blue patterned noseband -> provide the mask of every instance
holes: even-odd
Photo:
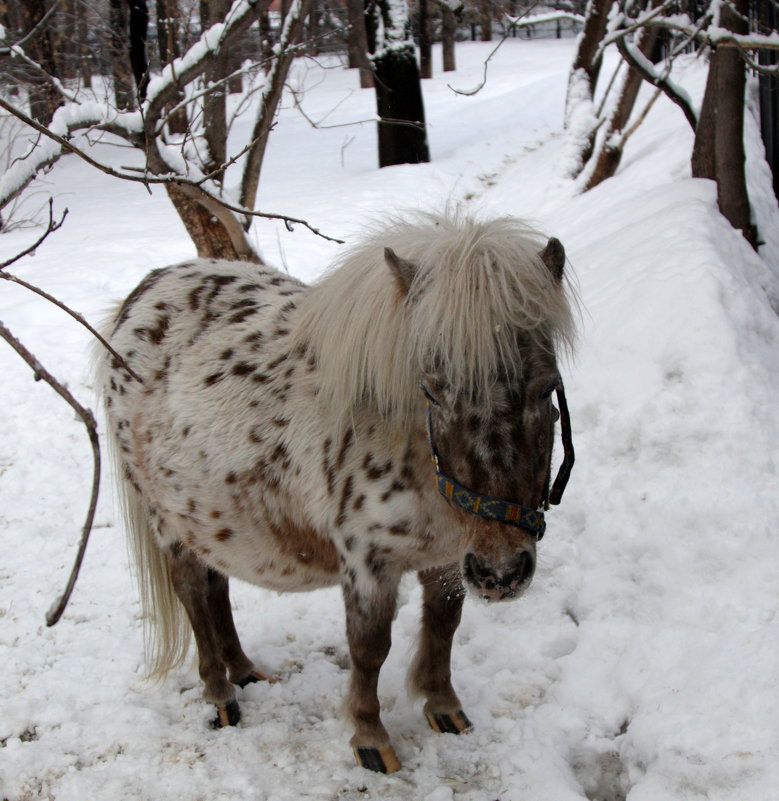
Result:
[[[546,527],[544,512],[551,505],[559,505],[573,466],[575,457],[573,446],[569,413],[562,384],[556,390],[559,408],[564,457],[550,491],[548,479],[540,509],[535,509],[516,503],[483,495],[465,487],[441,471],[438,453],[434,443],[432,424],[432,405],[438,404],[423,387],[427,400],[426,410],[428,439],[435,468],[437,486],[440,493],[458,508],[483,518],[497,521],[524,529],[534,534],[538,540],[542,539]],[[551,477],[551,462],[548,471]]]

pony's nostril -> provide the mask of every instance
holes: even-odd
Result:
[[[497,577],[493,571],[486,566],[473,553],[469,553],[465,556],[463,565],[466,579],[475,586],[482,586],[490,589],[494,587],[497,582]]]
[[[481,580],[481,570],[476,556],[472,553],[468,553],[464,558],[463,564],[465,577],[471,583],[475,585],[479,584]]]
[[[515,561],[511,571],[506,576],[506,584],[510,584],[514,583],[519,584],[523,583],[528,580],[533,576],[535,568],[535,558],[530,551],[523,551]]]

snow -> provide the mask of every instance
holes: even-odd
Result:
[[[703,801],[771,801],[779,788],[779,561],[777,472],[779,364],[779,212],[751,114],[747,124],[748,175],[756,219],[766,242],[758,256],[718,213],[713,185],[689,178],[690,129],[680,112],[662,97],[629,142],[618,176],[579,196],[561,177],[562,123],[572,41],[507,40],[492,60],[486,87],[470,98],[446,87],[476,83],[492,45],[459,43],[458,70],[424,83],[432,163],[376,170],[375,124],[339,125],[374,115],[374,93],[358,90],[356,72],[299,61],[292,77],[309,117],[336,127],[313,130],[288,100],[270,141],[260,189],[261,209],[302,217],[330,235],[351,239],[369,221],[391,211],[461,203],[482,213],[524,216],[564,242],[583,309],[579,350],[564,370],[578,459],[563,504],[550,512],[534,585],[521,601],[496,607],[469,599],[456,639],[453,679],[476,730],[468,736],[434,735],[403,688],[418,623],[420,594],[413,577],[405,579],[392,649],[380,682],[383,716],[404,767],[396,775],[375,775],[354,766],[341,706],[348,673],[342,604],[337,590],[283,596],[235,583],[236,620],[247,652],[281,681],[238,691],[244,718],[236,729],[212,731],[192,664],[157,685],[144,682],[137,598],[107,470],[96,524],[79,583],[62,622],[46,629],[43,615],[66,582],[88,500],[92,457],[82,424],[9,348],[0,349],[5,411],[0,420],[0,654],[0,797],[10,800],[219,799],[397,799],[401,801]],[[65,226],[12,270],[55,294],[94,323],[151,268],[193,256],[192,246],[161,189],[119,182],[66,155],[41,185],[70,211]],[[89,336],[68,317],[17,286],[1,285],[0,318],[87,406],[95,406],[88,361]],[[318,276],[340,247],[299,228],[258,220],[251,233],[266,258],[308,281]],[[36,232],[16,229],[0,237],[0,261],[29,246]],[[698,99],[705,80],[699,64],[689,63],[679,81]],[[135,162],[132,152],[97,145],[99,157],[116,167]]]

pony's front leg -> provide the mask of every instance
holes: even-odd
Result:
[[[419,648],[409,676],[410,691],[427,699],[423,711],[431,727],[439,733],[463,733],[469,731],[472,727],[451,684],[451,651],[454,634],[460,622],[464,595],[464,590],[458,568],[454,565],[420,572],[418,576],[423,588],[423,609]]]
[[[377,691],[380,670],[391,647],[391,627],[396,607],[399,573],[382,573],[359,577],[359,587],[354,572],[346,567],[342,584],[345,603],[347,635],[351,659],[350,687],[347,699],[347,709],[356,730],[350,741],[358,764],[373,771],[388,773],[399,770],[400,763],[390,742],[387,732],[380,719],[380,707]]]

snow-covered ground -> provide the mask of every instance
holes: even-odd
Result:
[[[495,607],[469,600],[454,648],[454,681],[476,730],[466,737],[433,734],[404,690],[405,669],[417,628],[420,593],[409,576],[380,687],[385,719],[404,768],[387,777],[355,767],[340,706],[349,670],[341,599],[337,590],[287,596],[234,585],[237,624],[247,651],[281,681],[240,690],[243,720],[238,728],[212,732],[194,667],[177,670],[158,686],[144,682],[138,604],[107,470],[95,531],[72,603],[58,626],[46,629],[43,616],[67,579],[87,502],[92,460],[82,424],[9,348],[0,348],[3,413],[0,417],[0,798],[12,801],[351,799],[422,801],[699,801],[770,801],[779,798],[779,416],[779,215],[752,118],[747,131],[750,189],[765,245],[758,257],[718,214],[713,185],[689,178],[690,132],[680,112],[661,99],[629,144],[619,176],[581,197],[560,177],[561,120],[572,42],[509,40],[492,60],[485,89],[471,98],[451,92],[477,85],[490,46],[470,42],[457,46],[459,70],[424,83],[433,163],[376,170],[374,124],[313,129],[289,102],[271,139],[260,192],[262,209],[304,217],[330,235],[352,238],[363,224],[389,211],[461,203],[482,213],[524,216],[565,243],[583,307],[579,353],[564,369],[578,458],[564,504],[551,512],[533,588],[520,602]],[[64,227],[13,269],[96,321],[151,268],[192,256],[192,245],[162,192],[116,181],[67,156],[39,185],[71,210]],[[94,406],[86,333],[64,314],[13,285],[0,284],[0,317],[86,405]],[[359,91],[355,73],[306,61],[297,65],[294,79],[308,115],[325,126],[369,118],[374,112],[372,91]],[[339,248],[303,230],[261,221],[252,230],[264,257],[304,279],[315,279]],[[0,260],[28,246],[36,232],[22,229],[0,237]],[[96,154],[116,166],[133,163],[134,153],[99,146]],[[693,63],[681,80],[699,97],[704,75]]]

